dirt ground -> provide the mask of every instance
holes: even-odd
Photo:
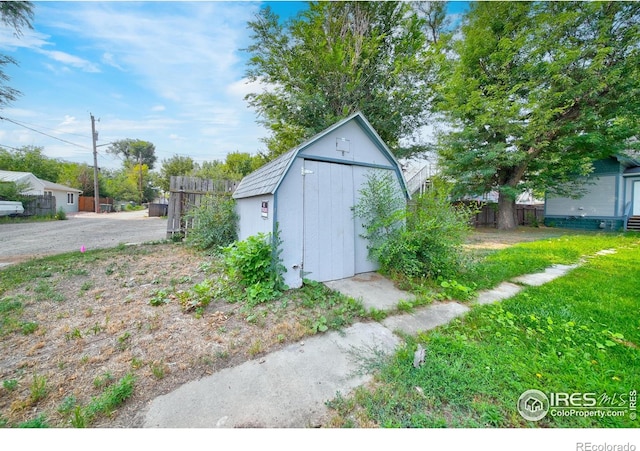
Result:
[[[501,231],[495,228],[483,227],[478,227],[474,231],[465,247],[472,249],[500,249],[505,248],[520,242],[527,242],[558,237],[563,235],[581,233],[575,230],[541,227],[537,228],[531,227],[519,227],[512,231]]]
[[[83,266],[44,268],[41,276],[2,296],[4,300],[18,300],[24,305],[21,320],[38,323],[35,332],[26,335],[17,331],[1,336],[0,353],[0,418],[13,425],[32,419],[44,412],[51,426],[70,427],[69,413],[62,407],[70,404],[85,405],[112,383],[131,371],[136,377],[134,395],[109,417],[99,417],[91,427],[128,428],[141,426],[148,403],[155,397],[168,392],[187,382],[278,349],[286,344],[302,340],[313,331],[307,318],[300,315],[293,302],[267,305],[253,310],[250,315],[240,305],[215,300],[200,314],[184,313],[176,297],[178,292],[190,289],[205,279],[218,277],[212,258],[197,253],[182,245],[164,244],[130,246],[124,251],[87,261]],[[528,229],[500,234],[495,229],[477,230],[468,244],[473,247],[500,248],[521,241],[528,241],[560,235],[557,230]],[[46,378],[47,395],[40,400],[33,401],[34,375]],[[17,387],[9,389],[4,381],[17,381]],[[154,307],[150,300],[167,300]]]
[[[87,212],[69,213],[66,221],[25,222],[17,218],[13,223],[0,223],[0,266],[25,261],[35,257],[58,254],[78,250],[82,245],[87,249],[93,249],[114,247],[122,243],[140,243],[166,239],[167,218],[149,217],[147,210],[97,214]]]

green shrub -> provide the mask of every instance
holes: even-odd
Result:
[[[456,273],[463,260],[462,246],[470,230],[470,218],[473,212],[470,208],[453,206],[449,200],[450,190],[442,183],[435,183],[432,188],[416,198],[410,208],[401,209],[398,190],[394,187],[392,178],[389,174],[382,176],[375,172],[369,174],[359,201],[355,208],[355,214],[363,219],[366,232],[363,236],[369,240],[369,257],[379,263],[383,272],[402,275],[410,278],[427,277],[450,277]]]
[[[407,212],[406,226],[402,232],[394,236],[379,249],[378,256],[381,266],[388,271],[397,271],[409,277],[449,277],[456,274],[463,262],[462,246],[470,232],[470,218],[473,213],[468,207],[452,205],[449,200],[449,192],[447,188],[437,184],[416,199],[414,204]]]
[[[67,219],[66,212],[60,207],[54,217],[57,220],[65,220]]]
[[[362,224],[365,230],[364,236],[369,242],[369,258],[378,261],[378,250],[387,242],[397,237],[402,228],[405,217],[406,202],[391,171],[373,170],[367,173],[363,188],[359,191],[360,197],[354,208],[354,215],[362,220]]]
[[[211,249],[216,251],[221,247],[227,246],[234,242],[237,238],[238,216],[235,210],[235,201],[226,194],[219,195],[208,195],[203,197],[201,205],[190,210],[185,217],[186,221],[192,222],[194,227],[189,230],[186,239],[186,243],[201,250]]]
[[[280,250],[281,241],[278,230],[273,234],[259,234],[249,237],[245,240],[233,243],[223,249],[225,271],[231,280],[237,283],[244,288],[247,300],[250,305],[265,302],[278,296],[287,288],[284,282],[283,275],[286,269],[281,263]]]

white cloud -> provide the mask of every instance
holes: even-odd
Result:
[[[60,123],[60,126],[70,125],[72,124],[76,124],[77,122],[75,117],[67,115],[66,114],[62,123]]]
[[[39,52],[54,60],[63,64],[81,69],[82,71],[89,72],[93,73],[100,72],[99,67],[89,61],[62,51],[39,50]]]
[[[151,108],[151,111],[156,112],[161,112],[166,110],[166,107],[163,105],[156,105]]]
[[[23,30],[23,35],[16,37],[10,27],[0,27],[0,49],[7,51],[13,51],[19,48],[23,48],[40,49],[47,45],[51,45],[47,40],[52,36],[33,30]]]
[[[101,61],[105,64],[118,69],[122,71],[124,71],[124,70],[115,60],[115,58],[113,54],[109,52],[105,52],[102,56]]]
[[[229,2],[172,2],[160,8],[156,2],[153,9],[142,4],[88,2],[74,4],[74,8],[67,11],[72,20],[66,20],[62,26],[84,40],[93,47],[109,56],[108,61],[116,61],[120,68],[141,75],[148,87],[167,99],[194,107],[210,103],[226,91],[225,87],[242,77],[239,50],[247,44],[246,23],[258,7],[257,3]]]
[[[236,81],[227,86],[226,90],[228,94],[232,96],[240,99],[244,99],[248,94],[253,93],[261,93],[269,90],[269,85],[265,84],[259,79],[255,81],[250,81],[246,77]]]

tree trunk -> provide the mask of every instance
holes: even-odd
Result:
[[[500,191],[498,200],[497,227],[500,230],[511,230],[517,227],[516,212],[516,203],[514,198]]]

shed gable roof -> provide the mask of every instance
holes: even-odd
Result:
[[[236,199],[245,198],[268,194],[274,194],[277,188],[284,177],[296,156],[303,150],[338,128],[355,119],[380,150],[396,167],[400,166],[391,152],[361,112],[357,112],[338,122],[304,142],[298,146],[244,177],[236,189],[232,197]]]

